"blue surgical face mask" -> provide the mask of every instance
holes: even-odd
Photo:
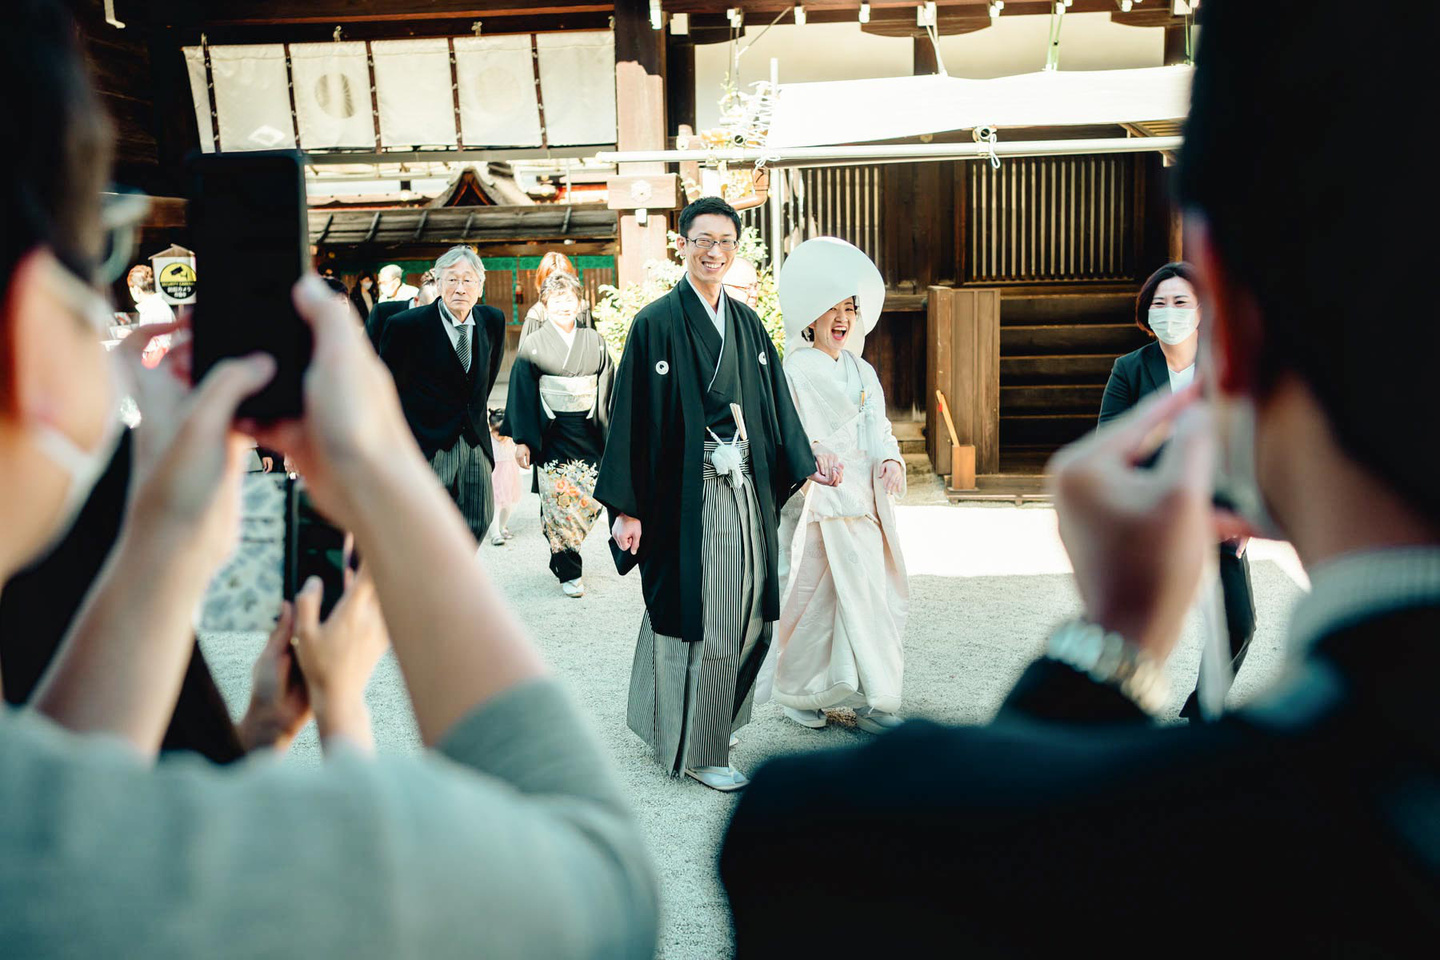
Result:
[[[1157,338],[1168,345],[1177,345],[1191,336],[1198,329],[1198,310],[1174,307],[1151,307],[1148,312],[1148,322]]]

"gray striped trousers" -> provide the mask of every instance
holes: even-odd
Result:
[[[728,766],[730,735],[750,720],[755,677],[768,649],[773,624],[763,620],[763,589],[767,572],[760,508],[754,490],[747,445],[743,441],[745,484],[736,486],[715,474],[708,457],[715,444],[707,443],[703,484],[702,567],[703,642],[687,643],[679,638],[654,633],[648,614],[642,619],[632,671],[627,712],[627,725],[651,747],[656,760],[674,776],[691,766]]]
[[[436,452],[430,460],[431,467],[460,510],[477,541],[482,541],[494,515],[492,468],[480,446],[469,444],[462,434],[450,449]],[[485,444],[491,443],[488,434],[480,440]]]

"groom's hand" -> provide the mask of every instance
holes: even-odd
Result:
[[[639,551],[642,531],[642,524],[640,520],[629,516],[622,513],[618,515],[612,527],[612,537],[620,548],[629,552],[633,555],[637,555]]]

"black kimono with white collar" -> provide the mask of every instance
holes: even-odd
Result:
[[[577,326],[570,342],[548,320],[523,340],[510,373],[505,421],[500,432],[529,447],[534,464],[542,466],[555,461],[581,460],[597,464],[604,449],[614,371],[605,342],[595,329]],[[596,402],[590,411],[549,413],[541,403],[540,382],[541,377],[596,377]]]
[[[622,575],[638,562],[650,623],[656,633],[694,642],[703,640],[700,557],[707,388],[717,372],[707,365],[686,322],[712,324],[692,286],[682,281],[672,291],[643,308],[633,321],[615,382],[609,432],[594,497],[609,508],[642,520],[641,546],[637,557],[613,549]],[[809,442],[791,400],[778,354],[753,309],[727,299],[727,326],[723,352],[734,357],[739,397],[747,430],[756,496],[761,509],[767,562],[762,611],[765,620],[778,620],[779,598],[777,569],[778,509],[816,469]]]

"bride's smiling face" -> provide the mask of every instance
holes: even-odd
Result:
[[[814,346],[833,357],[837,357],[850,337],[858,321],[858,317],[854,297],[849,297],[837,304],[818,318],[811,326],[814,337]]]

